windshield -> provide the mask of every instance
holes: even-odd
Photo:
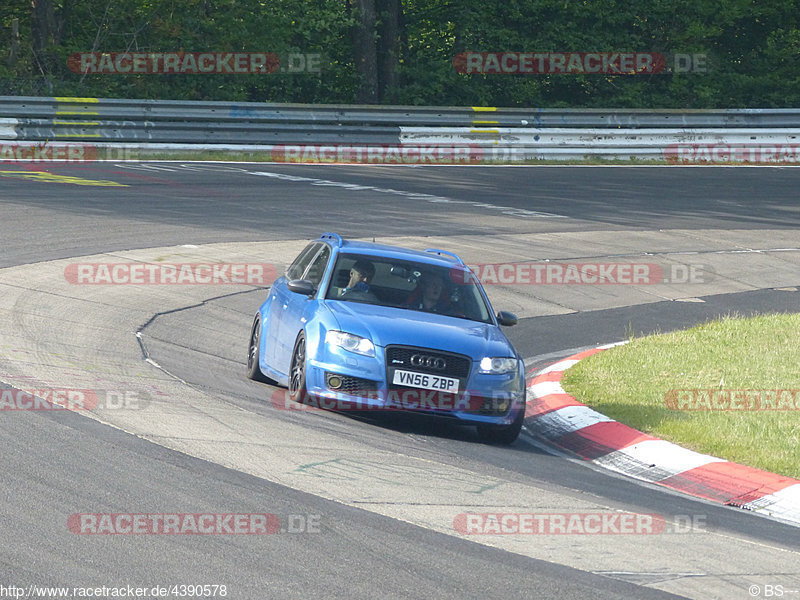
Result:
[[[349,254],[339,254],[326,294],[326,299],[373,304],[425,312],[430,312],[487,323],[492,323],[491,313],[476,281],[459,267],[445,267],[380,257]]]

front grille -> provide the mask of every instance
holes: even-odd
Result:
[[[387,382],[390,390],[397,391],[402,399],[410,395],[412,401],[415,394],[419,395],[422,404],[416,410],[424,411],[447,412],[452,411],[455,407],[465,408],[462,402],[464,387],[470,374],[472,366],[472,360],[466,356],[448,352],[418,347],[392,345],[386,347]],[[453,393],[433,391],[393,384],[393,374],[395,369],[399,369],[460,379],[460,392],[454,396]]]
[[[417,347],[403,346],[386,346],[386,362],[387,368],[397,368],[463,379],[468,378],[472,367],[472,359],[463,355]],[[442,363],[438,361],[444,361],[444,368],[436,368]]]
[[[350,395],[359,396],[370,396],[375,395],[378,386],[378,382],[371,380],[328,372],[325,373],[326,387],[336,392],[342,392]],[[329,382],[331,377],[338,377],[342,383],[338,388],[332,388]]]

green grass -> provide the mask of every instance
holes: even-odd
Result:
[[[169,160],[192,161],[251,162],[273,162],[272,152],[264,150],[231,151],[225,150],[158,150],[142,149],[130,150],[127,156],[120,154],[116,149],[99,149],[99,159],[123,163],[126,159],[146,161]],[[587,155],[584,159],[557,160],[529,159],[522,161],[484,161],[478,164],[489,165],[511,164],[516,165],[651,165],[658,166],[676,164],[664,159],[641,159],[633,158],[629,160],[617,159],[605,159]],[[322,161],[318,164],[337,164],[335,163]],[[396,163],[384,163],[390,165]]]
[[[129,159],[141,161],[173,160],[190,161],[251,162],[275,162],[270,150],[248,150],[244,151],[222,150],[163,150],[137,149],[129,152]],[[581,158],[563,159],[543,159],[531,158],[519,161],[499,160],[483,160],[477,165],[540,165],[544,166],[565,165],[605,165],[628,166],[640,165],[657,166],[691,165],[695,164],[716,166],[725,165],[741,165],[741,162],[683,162],[657,157],[632,157],[628,159],[616,158],[604,158],[591,155],[587,155]],[[114,150],[100,149],[98,159],[122,162],[128,158],[115,154]],[[414,163],[374,162],[365,164],[383,165],[406,164],[418,164]],[[334,161],[321,161],[317,164],[339,164]],[[793,163],[770,163],[782,166],[791,166]],[[437,164],[435,160],[431,163],[418,163],[421,164]],[[455,161],[453,164],[466,164]]]
[[[562,385],[566,391],[601,413],[644,432],[700,452],[791,477],[800,478],[800,410],[672,410],[664,403],[667,392],[675,389],[768,390],[800,388],[800,314],[774,314],[749,318],[731,316],[684,331],[633,339],[629,344],[611,349],[585,359],[566,372]],[[800,394],[795,394],[796,401],[800,402]]]

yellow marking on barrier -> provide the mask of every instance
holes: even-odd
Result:
[[[82,121],[65,121],[53,119],[53,124],[58,125],[76,125],[97,126],[101,123],[98,122]]]
[[[60,175],[42,171],[0,171],[0,177],[16,178],[51,183],[64,183],[76,185],[89,186],[124,187],[128,187],[128,185],[106,180],[90,180],[72,176]]]
[[[90,98],[68,97],[55,97],[56,102],[79,103],[98,103],[100,99],[96,98]]]
[[[59,111],[57,110],[55,114],[58,115],[92,115],[97,116],[100,114],[96,111]]]
[[[484,133],[495,134],[499,134],[499,130],[495,129],[471,129],[470,133]]]
[[[497,107],[477,107],[473,106],[472,109],[476,112],[493,112],[497,111]]]
[[[497,121],[487,121],[473,120],[473,126],[482,125],[496,125],[500,123]]]

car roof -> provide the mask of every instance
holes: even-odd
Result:
[[[455,255],[447,254],[437,254],[438,251],[427,251],[415,250],[396,246],[367,242],[348,240],[341,239],[340,253],[356,254],[400,260],[406,260],[447,267],[458,267],[465,268],[463,261]],[[331,242],[331,238],[321,236],[320,240]],[[337,246],[335,238],[332,245]]]

